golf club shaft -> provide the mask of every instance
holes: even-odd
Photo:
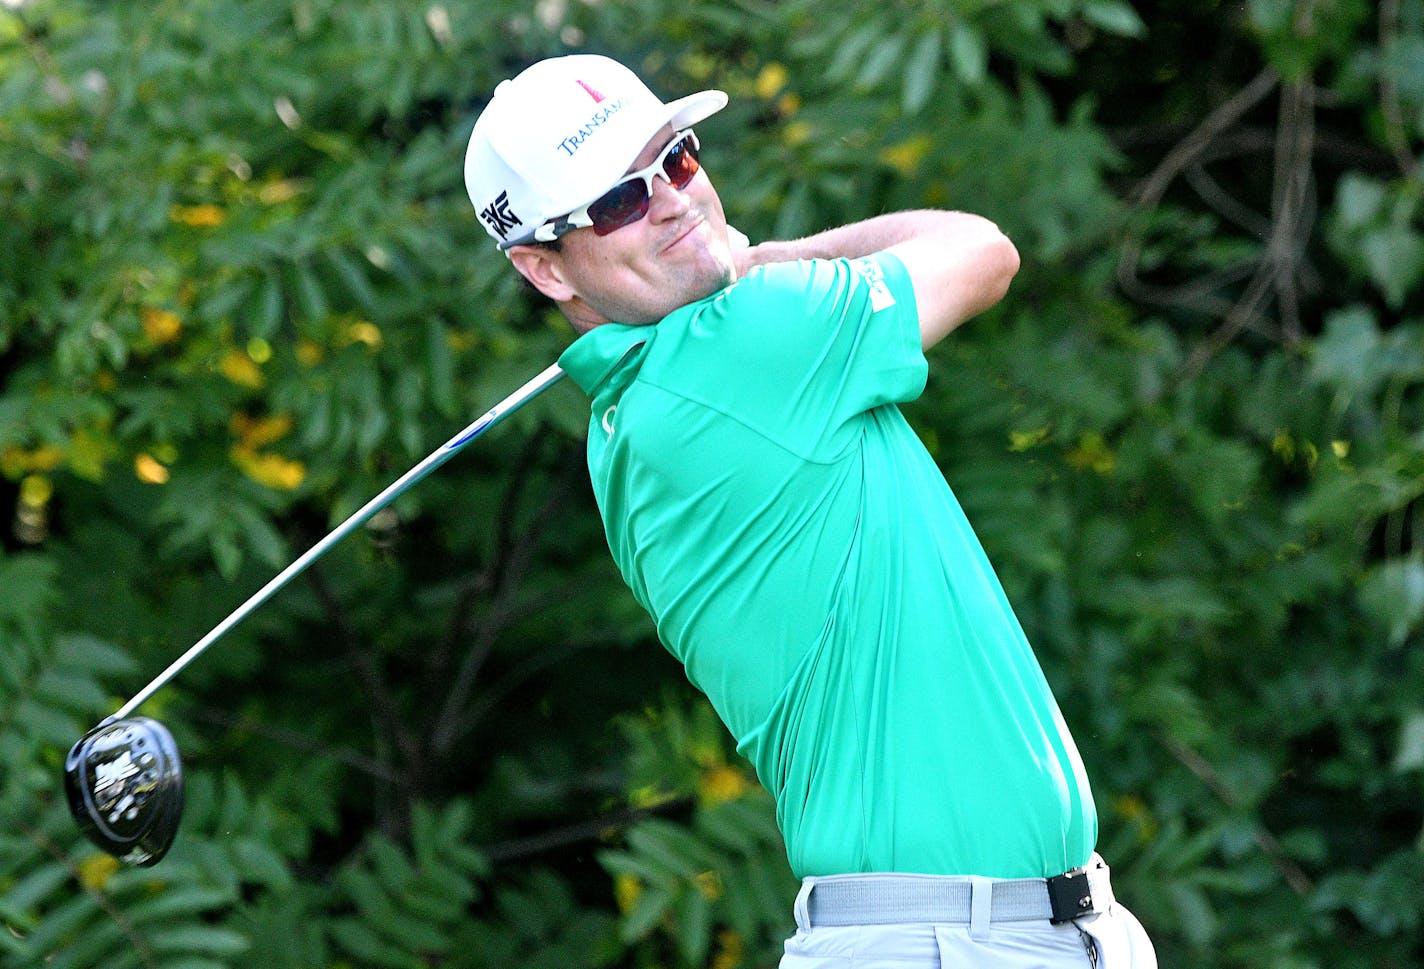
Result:
[[[331,548],[411,487],[443,464],[481,434],[555,383],[564,373],[555,363],[492,408],[389,486],[288,566],[217,625],[104,722],[119,720],[129,715],[229,630]]]

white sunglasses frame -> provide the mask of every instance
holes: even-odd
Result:
[[[672,186],[672,181],[663,168],[667,155],[689,138],[694,152],[700,149],[700,144],[693,129],[690,127],[677,131],[660,153],[648,166],[626,174],[611,187],[590,202],[562,217],[545,223],[537,228],[531,237],[532,241],[549,242],[577,228],[592,227],[593,221],[587,211],[609,193],[629,182],[640,179],[644,182],[646,197],[650,200],[653,192],[653,179],[659,177]],[[624,225],[630,225],[646,216],[646,211],[638,218]]]

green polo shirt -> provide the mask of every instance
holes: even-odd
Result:
[[[1096,840],[1095,809],[1080,758],[1030,646],[975,535],[941,473],[895,405],[922,394],[927,374],[910,280],[897,258],[884,253],[867,259],[787,263],[761,267],[714,296],[681,308],[652,326],[602,325],[574,341],[559,362],[592,399],[587,461],[612,554],[632,592],[655,621],[660,638],[712,703],[775,800],[791,866],[797,876],[876,871],[1021,877],[1053,875],[1087,862]]]

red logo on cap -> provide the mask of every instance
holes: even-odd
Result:
[[[592,98],[596,104],[605,100],[603,95],[582,80],[576,81]]]

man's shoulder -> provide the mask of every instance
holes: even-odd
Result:
[[[774,263],[756,267],[724,291],[730,310],[738,314],[754,313],[761,307],[770,312],[781,312],[794,306],[801,312],[815,313],[818,306],[826,312],[841,312],[865,299],[872,313],[894,306],[908,281],[902,266],[893,254],[880,252],[855,258],[813,259]]]
[[[726,303],[728,309],[740,312],[753,312],[759,307],[777,307],[790,303],[804,306],[808,299],[814,299],[830,290],[843,286],[848,275],[848,262],[843,260],[802,259],[793,261],[770,263],[754,267],[712,298]]]

